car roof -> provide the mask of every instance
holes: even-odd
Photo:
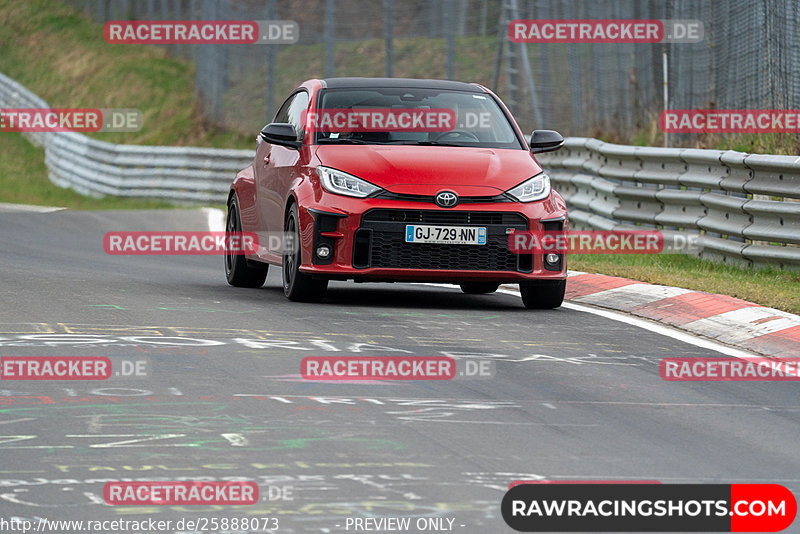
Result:
[[[337,78],[329,78],[321,80],[323,87],[332,89],[349,88],[416,88],[431,89],[452,90],[479,93],[484,93],[484,91],[479,85],[462,82],[445,80],[402,78],[377,78],[355,77],[341,77]]]

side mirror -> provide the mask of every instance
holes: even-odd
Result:
[[[266,142],[295,149],[299,149],[302,145],[302,142],[298,140],[294,126],[288,123],[270,123],[261,130],[260,137]]]
[[[565,140],[562,135],[555,131],[551,130],[534,130],[530,139],[530,151],[533,153],[539,153],[553,151],[558,149],[563,145]]]

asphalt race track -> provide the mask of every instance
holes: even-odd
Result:
[[[107,381],[2,381],[0,391],[0,517],[58,520],[278,517],[280,533],[344,532],[347,517],[433,518],[459,534],[513,533],[500,516],[500,500],[513,480],[657,480],[662,482],[777,483],[800,495],[800,398],[796,383],[756,382],[664,382],[657,365],[662,357],[722,356],[719,352],[618,321],[572,309],[527,312],[515,295],[467,296],[455,288],[402,284],[332,283],[326,302],[316,305],[292,303],[283,298],[279,271],[272,267],[265,287],[255,290],[227,286],[220,256],[109,256],[103,251],[103,233],[113,230],[207,230],[207,212],[195,210],[141,212],[0,212],[0,356],[107,356],[113,360],[146,361],[147,377],[116,376]],[[308,382],[299,376],[303,356],[442,356],[495,362],[496,376],[445,381]],[[260,503],[242,507],[110,506],[103,503],[104,482],[124,479],[250,479],[259,483]]]

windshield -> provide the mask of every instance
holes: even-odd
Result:
[[[319,144],[382,144],[452,146],[524,149],[502,109],[489,94],[437,89],[401,88],[354,88],[350,89],[331,89],[322,91],[316,112],[307,117],[316,130],[315,142]]]

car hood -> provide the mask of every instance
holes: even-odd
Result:
[[[462,147],[359,145],[326,145],[317,147],[316,154],[321,164],[355,175],[389,191],[397,193],[432,195],[443,189],[451,190],[462,196],[475,196],[494,195],[507,190],[542,171],[530,153],[524,150]]]

